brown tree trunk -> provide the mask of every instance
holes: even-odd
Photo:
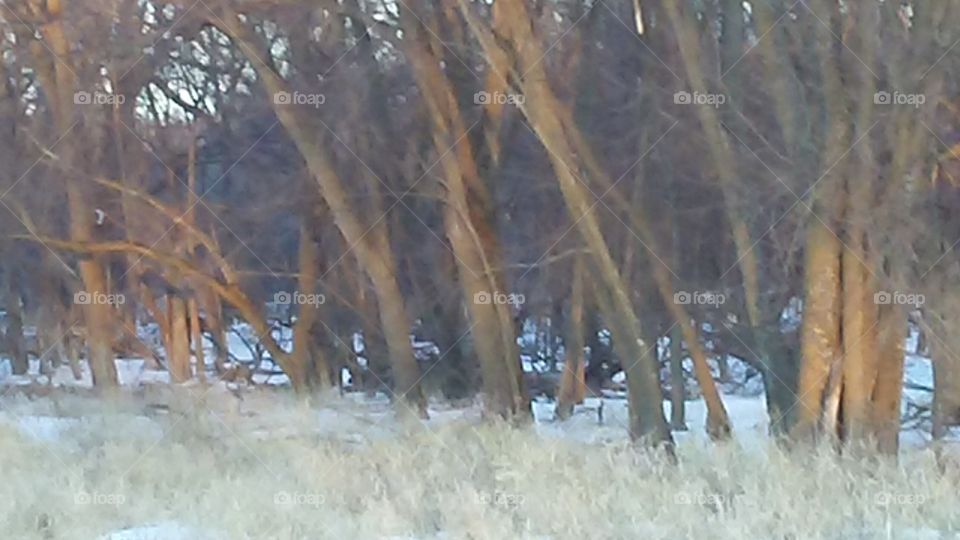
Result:
[[[50,52],[57,58],[52,64],[53,77],[41,76],[41,80],[45,80],[52,85],[44,88],[52,106],[55,124],[59,132],[65,135],[75,128],[74,99],[76,84],[71,58],[71,48],[64,29],[62,16],[63,0],[47,3],[48,21],[41,30]],[[87,330],[88,357],[93,377],[94,384],[111,387],[117,385],[117,376],[112,347],[112,306],[100,301],[91,301],[82,306]],[[67,198],[70,223],[70,235],[73,240],[85,242],[93,239],[93,224],[94,212],[81,178],[67,178],[66,183]],[[102,263],[95,257],[84,257],[78,262],[79,272],[86,292],[91,298],[98,299],[108,292],[107,278]],[[82,155],[76,147],[83,141],[83,137],[71,137],[63,147],[61,155],[67,165],[80,169],[84,168],[78,159]]]
[[[873,279],[864,262],[866,254],[863,244],[862,231],[856,223],[852,223],[842,255],[842,297],[843,377],[842,403],[844,430],[843,437],[845,441],[864,441],[872,435],[871,419],[872,401],[877,367],[876,328],[877,322],[873,291]],[[856,204],[851,200],[851,211]]]
[[[224,316],[222,303],[219,296],[208,290],[201,293],[204,309],[206,316],[205,320],[208,331],[210,333],[215,349],[214,365],[217,373],[221,374],[225,372],[227,363],[229,359],[229,352],[227,342],[227,334],[224,321]]]
[[[314,386],[320,389],[325,389],[331,386],[329,367],[321,352],[313,347],[313,328],[319,316],[320,304],[297,304],[297,320],[293,329],[292,372],[289,376],[296,391],[304,391]],[[316,298],[316,286],[319,261],[319,247],[315,240],[312,219],[307,211],[301,221],[298,255],[298,294]]]
[[[188,318],[186,302],[178,296],[170,295],[167,299],[167,311],[169,318],[168,326],[170,334],[168,338],[166,347],[168,367],[171,377],[171,381],[175,383],[183,383],[191,379],[190,358],[190,336],[188,328]]]
[[[697,330],[683,306],[675,301],[673,294],[672,282],[666,268],[662,263],[652,262],[654,276],[661,294],[661,298],[673,317],[687,347],[694,365],[694,371],[702,392],[707,408],[706,430],[712,440],[723,440],[729,438],[732,430],[730,421],[715,382],[709,365],[706,351],[700,342]]]
[[[841,358],[840,325],[841,291],[841,245],[839,240],[820,219],[812,219],[806,242],[805,289],[801,350],[803,359],[799,375],[797,415],[793,430],[796,435],[803,438],[814,436],[818,431],[823,410],[822,406],[831,371]]]
[[[578,255],[574,264],[573,281],[571,289],[567,336],[564,349],[565,350],[564,367],[557,399],[556,414],[557,418],[564,420],[572,416],[575,404],[582,400],[586,390],[584,375],[585,374],[583,309],[584,297],[583,255]]]
[[[872,424],[875,431],[876,442],[880,451],[892,455],[896,455],[899,447],[899,436],[901,421],[901,405],[904,369],[904,338],[907,328],[907,317],[902,306],[885,305],[880,307],[876,332],[877,337],[877,356],[876,383],[873,390]]]

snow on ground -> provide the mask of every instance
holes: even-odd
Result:
[[[173,521],[122,529],[101,536],[98,540],[217,540],[226,538],[222,535],[186,526]]]
[[[65,389],[35,400],[19,394],[0,398],[0,520],[4,538],[54,538],[114,540],[397,538],[412,539],[564,539],[605,538],[760,540],[795,538],[833,540],[870,539],[923,540],[959,538],[960,468],[927,449],[907,449],[898,464],[882,460],[861,461],[826,450],[788,452],[766,443],[762,399],[727,396],[737,436],[734,444],[704,444],[702,404],[688,402],[688,433],[678,435],[680,466],[670,466],[626,443],[625,401],[613,398],[588,400],[567,423],[553,421],[552,402],[536,402],[536,424],[516,429],[480,421],[478,406],[455,408],[432,402],[430,421],[400,422],[385,396],[325,395],[307,404],[276,388],[230,389],[155,385],[128,391],[110,403]]]
[[[0,360],[0,515],[4,538],[127,540],[359,538],[435,539],[486,538],[563,539],[570,538],[908,540],[960,539],[959,452],[931,445],[923,420],[906,426],[900,437],[904,448],[899,464],[875,460],[860,462],[829,450],[788,453],[770,443],[764,397],[742,361],[730,357],[732,379],[747,382],[721,386],[734,430],[734,443],[713,445],[704,432],[706,409],[700,398],[686,401],[687,432],[677,432],[680,467],[669,467],[627,444],[627,403],[621,391],[588,398],[568,421],[557,422],[551,400],[534,401],[534,425],[516,430],[482,421],[479,403],[460,408],[431,400],[429,421],[399,421],[389,400],[383,394],[332,393],[301,401],[282,388],[286,377],[258,375],[261,386],[240,388],[222,383],[170,385],[168,375],[138,359],[116,360],[123,392],[109,401],[91,397],[89,370],[84,363],[79,381],[66,365],[42,375],[37,361],[25,376],[9,376],[9,363]],[[908,353],[905,369],[904,416],[929,403],[932,373],[929,359]],[[228,334],[233,360],[255,360],[249,328]],[[529,369],[540,369],[542,361],[524,357]]]

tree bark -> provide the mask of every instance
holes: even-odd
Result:
[[[831,371],[841,358],[840,325],[841,291],[840,242],[827,226],[818,219],[814,219],[810,224],[806,243],[805,290],[801,351],[803,360],[798,383],[798,408],[793,432],[800,438],[812,437],[818,431],[823,409],[823,402]]]
[[[170,333],[167,348],[167,360],[172,382],[182,383],[191,379],[190,359],[190,334],[188,328],[188,318],[186,302],[178,296],[170,295],[167,299],[167,310],[169,318],[169,329]]]
[[[298,304],[297,309],[297,320],[293,329],[293,343],[291,380],[295,389],[302,392],[310,388],[325,389],[331,387],[330,371],[322,352],[313,347],[313,330],[318,318],[320,305]],[[317,272],[319,263],[319,248],[313,235],[314,229],[310,212],[306,212],[301,221],[298,255],[298,294],[313,297],[316,293]]]
[[[49,20],[41,29],[42,34],[56,60],[52,63],[53,77],[39,77],[53,85],[44,88],[52,108],[56,127],[61,134],[65,134],[75,128],[74,101],[76,83],[72,65],[70,45],[63,24],[63,0],[46,4]],[[82,306],[87,330],[88,356],[94,384],[109,387],[117,386],[117,376],[112,347],[112,307],[104,302],[92,301]],[[93,208],[88,199],[88,194],[80,178],[69,178],[66,183],[71,238],[76,241],[85,242],[93,239]],[[92,298],[99,298],[108,292],[107,277],[101,262],[94,257],[85,257],[78,262],[79,271],[86,293]],[[75,148],[83,137],[72,137],[61,151],[62,158],[70,166],[81,169],[79,149]]]
[[[901,406],[904,370],[904,339],[907,329],[907,316],[902,306],[885,305],[880,307],[876,332],[878,337],[877,348],[876,384],[873,389],[872,404],[872,424],[879,450],[890,455],[896,455],[899,447],[899,435],[901,423]]]
[[[584,377],[585,371],[584,344],[584,326],[583,322],[584,310],[584,268],[583,255],[578,255],[574,263],[574,267],[569,309],[567,335],[564,348],[565,352],[563,371],[556,406],[556,418],[564,420],[572,416],[575,405],[583,400],[586,389]]]

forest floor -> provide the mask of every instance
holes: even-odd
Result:
[[[623,399],[604,399],[601,420],[599,399],[590,399],[568,423],[553,422],[550,403],[537,402],[535,424],[517,429],[481,422],[477,407],[453,408],[434,403],[427,423],[399,424],[387,400],[358,394],[321,396],[308,403],[296,400],[284,389],[262,387],[241,391],[220,384],[209,387],[151,384],[125,389],[112,400],[98,399],[76,389],[56,389],[42,396],[29,396],[24,387],[0,389],[0,537],[21,539],[138,540],[271,539],[638,539],[835,540],[862,539],[915,540],[960,539],[960,465],[954,449],[935,448],[908,434],[899,461],[841,456],[828,449],[782,450],[767,439],[762,397],[726,396],[735,427],[734,443],[715,445],[704,440],[702,401],[688,402],[688,432],[679,434],[679,465],[673,467],[630,446],[626,439],[626,411]]]

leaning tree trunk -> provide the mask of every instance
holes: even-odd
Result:
[[[332,158],[315,129],[309,126],[302,111],[293,106],[271,99],[273,109],[279,121],[286,129],[315,179],[337,226],[347,243],[351,247],[371,281],[378,301],[380,320],[386,338],[389,358],[394,376],[395,393],[401,413],[411,412],[426,417],[426,400],[420,385],[420,369],[415,359],[410,338],[410,326],[404,300],[401,293],[389,244],[375,239],[385,233],[367,235],[369,229],[362,224],[335,169]],[[223,16],[216,20],[227,34],[237,42],[242,53],[248,57],[269,95],[289,94],[287,83],[259,58],[263,48],[256,46],[250,31],[235,13],[225,9]],[[382,223],[376,222],[371,228],[384,227]]]
[[[458,264],[459,279],[470,316],[474,347],[480,363],[486,397],[485,408],[488,414],[505,418],[530,416],[529,400],[525,393],[513,322],[509,314],[510,305],[501,305],[497,300],[505,293],[497,237],[491,223],[475,159],[452,85],[444,74],[419,21],[412,19],[409,9],[404,9],[404,19],[410,35],[405,41],[418,83],[426,100],[433,127],[434,146],[445,174],[447,197],[444,213],[445,228]]]
[[[584,185],[571,171],[569,163],[577,163],[577,157],[592,154],[570,117],[562,113],[564,109],[549,84],[549,77],[541,61],[545,53],[532,27],[532,20],[524,3],[518,0],[505,0],[494,4],[502,26],[495,29],[501,40],[496,39],[478,24],[465,3],[461,3],[461,8],[477,35],[489,59],[504,58],[503,40],[508,41],[516,58],[517,69],[524,74],[520,82],[520,88],[525,98],[524,114],[547,151],[567,208],[592,255],[589,265],[598,278],[599,305],[613,336],[614,346],[624,364],[629,391],[630,435],[635,440],[644,440],[655,446],[663,445],[672,454],[673,440],[664,415],[657,361],[651,354],[651,346],[643,341],[638,318],[594,212],[596,203],[591,203]],[[506,74],[508,66],[494,65],[494,69]]]

